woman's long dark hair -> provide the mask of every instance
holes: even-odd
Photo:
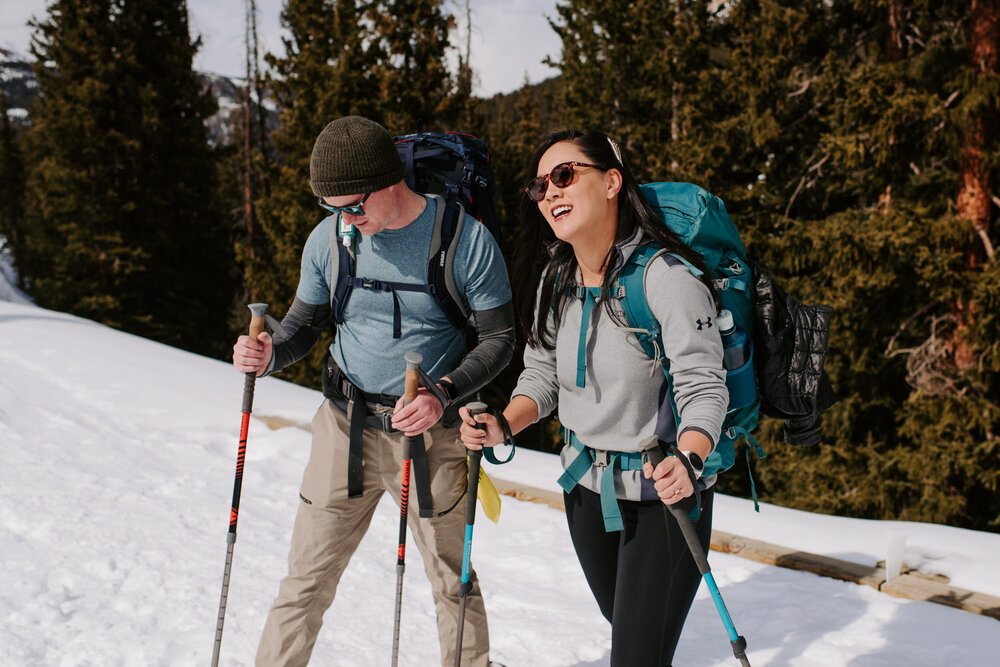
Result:
[[[519,206],[519,237],[513,263],[514,274],[512,278],[520,321],[528,345],[552,350],[555,344],[554,332],[548,330],[546,313],[553,312],[558,329],[566,285],[575,282],[577,262],[571,245],[558,239],[534,202],[522,191]],[[616,169],[621,173],[623,182],[618,198],[618,220],[615,240],[605,261],[606,270],[601,288],[602,300],[610,316],[619,319],[612,310],[609,295],[615,267],[619,259],[618,243],[631,237],[637,227],[642,229],[644,242],[652,242],[685,259],[703,272],[701,279],[714,294],[701,254],[689,247],[663,222],[643,195],[635,179],[619,157],[608,136],[598,131],[560,130],[550,134],[538,144],[528,165],[526,181],[536,176],[539,163],[544,153],[555,144],[566,141],[576,144],[591,163],[604,171]],[[539,295],[539,283],[544,272],[544,281]]]

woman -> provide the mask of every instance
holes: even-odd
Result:
[[[562,451],[566,514],[574,547],[600,610],[612,625],[612,664],[616,667],[669,665],[701,577],[675,521],[665,522],[662,503],[671,505],[691,495],[695,489],[684,465],[669,455],[654,469],[642,462],[642,451],[658,445],[657,434],[680,449],[697,470],[715,447],[728,402],[718,328],[702,326],[715,318],[716,306],[711,286],[691,273],[682,262],[668,255],[650,262],[646,278],[647,301],[662,327],[679,422],[665,406],[666,379],[641,348],[634,334],[618,328],[626,325],[616,286],[617,275],[629,255],[641,244],[652,243],[704,270],[701,257],[681,242],[654,213],[609,137],[599,132],[561,131],[546,137],[534,152],[520,212],[521,244],[514,273],[522,326],[526,334],[525,367],[501,420],[489,414],[473,418],[463,410],[462,440],[470,450],[497,444],[503,440],[502,420],[514,434],[557,409],[568,440]],[[706,550],[710,541],[713,478],[699,479],[703,510],[695,526]]]

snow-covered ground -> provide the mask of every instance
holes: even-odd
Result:
[[[0,666],[207,665],[212,653],[224,560],[244,379],[231,366],[116,331],[82,319],[7,300],[0,304]],[[869,588],[712,552],[709,560],[736,627],[748,639],[748,656],[755,666],[928,666],[997,664],[1000,621],[934,604],[893,598]],[[478,516],[472,552],[489,612],[493,657],[511,667],[609,665],[609,630],[585,585],[560,510],[504,496],[499,525]],[[283,572],[300,479],[309,451],[308,425],[321,394],[274,378],[257,381],[221,658],[223,665],[251,665],[262,624]],[[1000,596],[1000,535],[915,523],[867,521],[809,514],[764,504],[758,516],[748,501],[720,496],[716,502],[715,527],[745,536],[868,564],[884,559],[890,533],[906,534],[905,562],[926,572],[942,572],[957,586]],[[390,664],[398,509],[386,498],[345,575],[318,641],[312,666],[361,666]],[[416,547],[407,550],[399,664],[423,667],[440,663],[431,596]],[[735,665],[728,639],[706,588],[701,586],[674,662],[678,666]],[[520,449],[511,465],[487,468],[492,476],[554,490],[559,465],[553,456]],[[278,418],[289,426],[271,429],[262,418]]]

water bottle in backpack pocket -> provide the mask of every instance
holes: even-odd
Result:
[[[717,321],[723,345],[723,365],[727,372],[726,384],[729,392],[729,412],[735,411],[752,404],[758,398],[753,366],[753,349],[752,342],[747,332],[737,327],[731,312],[723,308],[719,313]]]

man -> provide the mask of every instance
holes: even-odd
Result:
[[[390,134],[379,124],[354,115],[333,121],[318,136],[311,155],[310,184],[322,207],[334,213],[313,230],[305,245],[297,294],[283,321],[282,336],[239,337],[234,349],[234,367],[243,373],[270,374],[304,357],[331,318],[331,283],[335,280],[329,228],[343,220],[362,234],[356,239],[356,281],[336,330],[324,371],[324,401],[312,422],[312,452],[303,477],[289,558],[289,572],[281,583],[258,648],[257,665],[306,665],[344,569],[367,529],[379,499],[386,490],[399,505],[403,438],[423,433],[424,449],[413,453],[417,496],[421,493],[421,466],[426,466],[431,506],[409,514],[409,526],[423,557],[435,600],[443,666],[454,665],[464,534],[464,497],[467,485],[465,450],[459,439],[457,405],[495,377],[513,355],[514,332],[509,279],[497,244],[484,226],[467,216],[455,253],[453,277],[473,314],[479,343],[468,351],[464,334],[452,325],[428,290],[398,288],[426,285],[427,262],[438,201],[412,191],[404,181],[404,168]],[[467,597],[461,664],[487,667],[489,647],[486,614],[477,582]],[[421,386],[417,398],[404,407],[402,399],[406,352],[421,353],[425,374],[437,380],[437,394]]]

